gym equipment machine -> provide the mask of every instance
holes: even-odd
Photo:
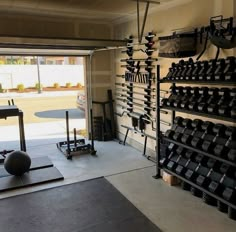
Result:
[[[75,127],[73,131],[74,133],[74,139],[72,140],[70,140],[69,129],[69,113],[70,112],[66,111],[66,132],[67,140],[56,144],[58,149],[65,155],[67,159],[72,159],[73,156],[82,154],[84,152],[89,153],[92,155],[96,155],[96,151],[94,147],[93,127],[93,125],[91,125],[91,145],[90,143],[86,144],[85,141],[85,139],[77,139],[76,136],[76,129]],[[91,124],[93,124],[92,115],[92,109],[90,109]]]

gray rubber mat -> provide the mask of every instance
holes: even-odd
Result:
[[[24,232],[28,231],[39,232],[160,232],[160,229],[155,225],[145,216],[113,186],[105,178],[99,178],[91,180],[63,186],[23,195],[8,198],[0,200],[0,219],[1,231],[8,232]]]
[[[40,157],[32,158],[31,161],[30,171],[44,168],[52,167],[53,165],[53,164],[50,159],[46,156],[42,156],[44,157]],[[5,169],[2,164],[0,170],[0,178],[8,176],[10,176],[10,175]]]
[[[34,170],[27,173],[22,176],[7,176],[0,178],[0,192],[6,191],[19,188],[33,186],[33,185],[45,183],[64,179],[64,178],[57,168],[53,167],[48,167],[50,168],[46,168]]]

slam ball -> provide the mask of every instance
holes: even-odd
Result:
[[[11,174],[16,176],[20,176],[22,175],[29,170],[31,164],[31,160],[29,156],[26,152],[22,151],[14,151],[10,153],[9,153],[5,159],[4,162],[4,166],[7,172]]]

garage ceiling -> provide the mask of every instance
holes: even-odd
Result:
[[[98,20],[109,23],[113,23],[122,21],[127,20],[131,17],[136,16],[136,12],[137,8],[136,0],[0,0],[0,12],[15,13],[43,16],[55,16],[66,17],[81,18],[93,20]],[[148,0],[151,2],[160,2],[160,4],[151,4],[150,9],[151,11],[164,9],[175,6],[191,0]],[[140,0],[140,10],[144,12],[145,6],[145,0]]]
[[[123,22],[131,19],[137,17],[137,0],[0,0],[0,14],[9,15],[7,14],[30,15],[38,17],[60,17],[62,20],[66,18],[75,18],[111,24]],[[39,54],[39,52],[46,53],[50,50],[49,54],[55,54],[55,51],[61,52],[66,51],[70,54],[74,55],[83,54],[83,55],[88,54],[93,50],[115,47],[121,47],[126,45],[126,41],[109,40],[83,39],[66,40],[60,39],[61,40],[50,38],[40,38],[8,37],[0,36],[0,54],[19,54],[27,52],[29,54]],[[140,17],[144,13],[147,1],[151,3],[149,7],[149,12],[160,10],[177,6],[178,5],[183,4],[192,0],[139,0]]]

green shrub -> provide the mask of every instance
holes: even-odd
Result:
[[[79,89],[82,89],[82,84],[81,83],[77,83],[76,87]]]
[[[66,84],[66,88],[69,88],[73,85],[69,82],[67,83]]]
[[[36,82],[35,87],[37,90],[41,90],[43,88],[42,84],[37,83]]]
[[[18,84],[17,87],[18,91],[22,92],[23,90],[24,92],[25,86],[24,88],[24,84],[20,83],[22,84]]]
[[[55,83],[54,82],[53,87],[57,89],[61,87],[60,86],[59,83]]]

